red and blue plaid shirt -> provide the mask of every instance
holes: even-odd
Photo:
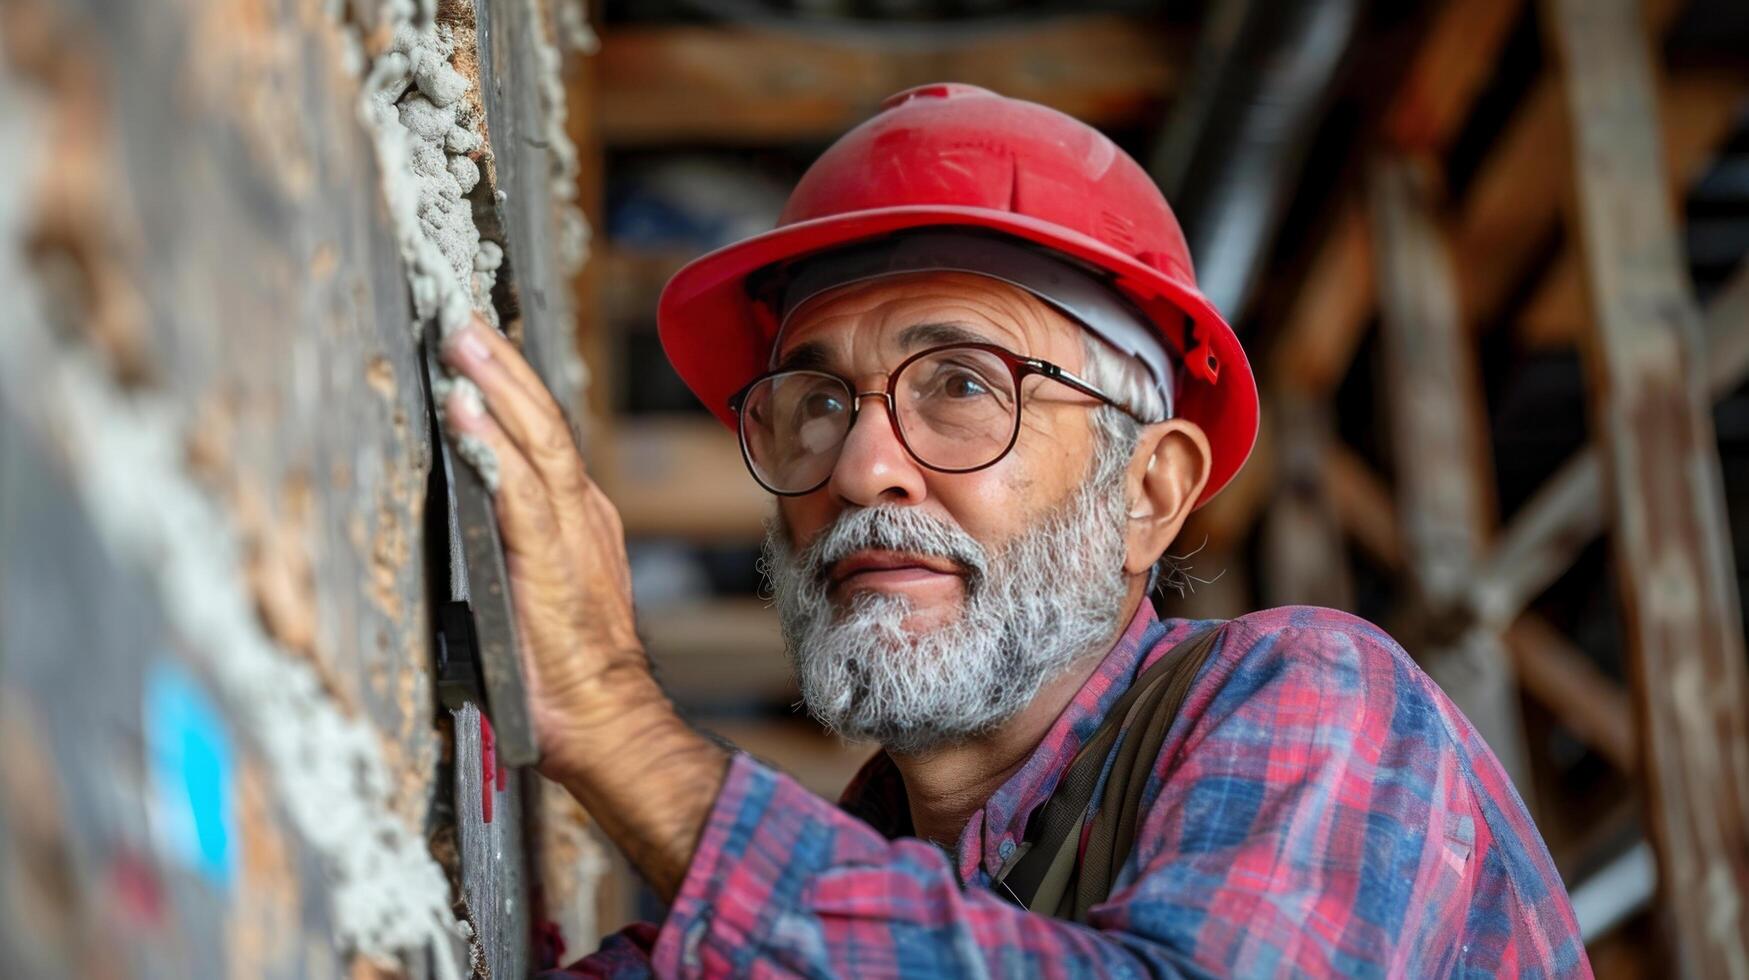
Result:
[[[1111,897],[1083,925],[1030,913],[988,891],[989,883],[1023,837],[1027,819],[1048,797],[1076,752],[1139,671],[1207,622],[1159,620],[1145,601],[1120,640],[1046,734],[1028,761],[971,818],[951,856],[930,843],[897,834],[910,824],[902,782],[884,753],[862,769],[838,808],[745,754],[735,758],[666,922],[631,927],[559,976],[796,974],[816,977],[1045,976],[1591,976],[1567,893],[1517,793],[1472,726],[1390,637],[1364,620],[1328,609],[1290,606],[1228,621],[1167,737],[1143,800],[1144,823]]]

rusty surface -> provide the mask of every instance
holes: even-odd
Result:
[[[1594,430],[1600,432],[1638,713],[1640,750],[1653,841],[1658,855],[1662,921],[1684,976],[1749,977],[1749,685],[1745,679],[1744,644],[1702,348],[1700,321],[1683,267],[1670,202],[1654,189],[1668,187],[1661,158],[1653,62],[1636,5],[1626,0],[1552,0],[1544,6],[1562,63],[1564,100],[1572,123],[1579,232],[1594,319],[1583,340]]]

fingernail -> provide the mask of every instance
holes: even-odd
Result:
[[[445,345],[451,354],[472,362],[483,362],[491,359],[491,351],[478,332],[481,328],[477,321],[451,335]]]
[[[471,360],[483,362],[492,358],[490,350],[478,333],[478,327],[471,326],[462,333],[459,342],[459,347],[465,357]]]

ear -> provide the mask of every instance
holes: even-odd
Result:
[[[1205,487],[1210,472],[1211,452],[1206,433],[1196,423],[1181,419],[1172,419],[1144,427],[1131,459],[1126,482],[1127,518],[1125,573],[1133,575],[1145,574],[1159,559],[1175,539]]]

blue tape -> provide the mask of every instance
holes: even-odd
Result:
[[[235,879],[235,776],[234,753],[228,727],[214,702],[186,669],[162,660],[149,667],[145,685],[143,713],[152,794],[151,813],[159,844],[168,857],[198,872],[226,891]]]

